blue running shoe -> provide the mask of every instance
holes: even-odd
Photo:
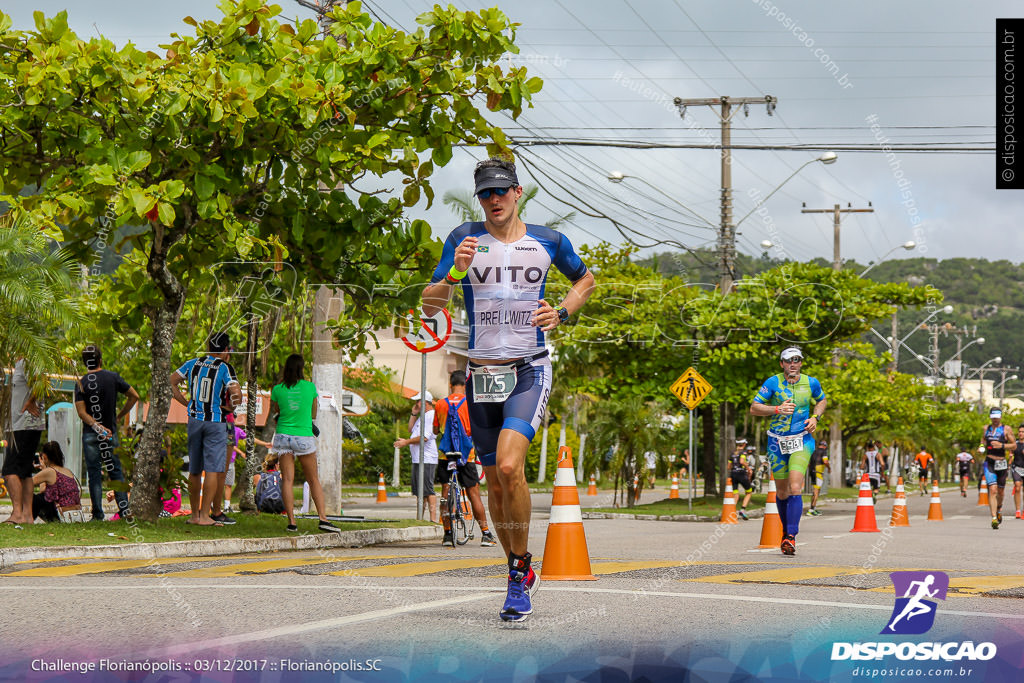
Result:
[[[520,572],[509,572],[507,597],[499,616],[504,621],[515,622],[524,621],[532,612],[531,595],[526,585],[526,576]]]

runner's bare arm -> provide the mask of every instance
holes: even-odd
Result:
[[[564,307],[570,316],[577,312],[582,307],[593,292],[595,279],[592,272],[588,270],[585,275],[574,283],[559,306]],[[555,307],[551,306],[546,300],[540,299],[532,319],[533,325],[541,327],[542,331],[547,332],[557,327],[560,321]]]
[[[438,282],[427,285],[424,289],[422,295],[422,306],[423,312],[427,317],[432,316],[446,306],[451,297],[455,283],[447,278]],[[455,252],[454,259],[454,269],[463,273],[467,272],[474,258],[478,244],[478,238],[470,236],[462,240]]]

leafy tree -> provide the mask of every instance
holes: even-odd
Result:
[[[59,341],[83,320],[77,294],[77,284],[73,275],[78,269],[65,251],[52,248],[52,240],[26,217],[16,218],[8,213],[0,218],[0,318],[5,322],[0,331],[0,367],[12,367],[19,357],[25,357],[27,367],[36,371],[42,384],[46,372],[71,372],[75,362],[62,352]]]
[[[616,449],[606,470],[615,477],[615,500],[618,500],[620,482],[626,497],[627,507],[633,508],[636,496],[632,478],[641,473],[645,466],[644,455],[647,451],[666,452],[672,447],[671,431],[664,426],[663,417],[668,407],[662,401],[646,402],[636,397],[629,397],[622,400],[606,400],[596,405],[594,420],[590,433],[596,453],[604,453],[610,448]]]
[[[49,235],[67,240],[86,259],[90,244],[104,242],[115,228],[131,220],[142,221],[145,229],[127,240],[146,254],[146,271],[160,302],[145,311],[151,323],[151,409],[159,416],[169,407],[172,346],[189,276],[225,260],[293,260],[311,278],[330,283],[347,298],[346,315],[334,327],[355,354],[364,343],[359,331],[383,326],[394,311],[407,309],[419,295],[411,283],[422,281],[435,258],[425,222],[404,220],[403,208],[434,197],[428,181],[436,165],[446,165],[457,142],[504,145],[506,137],[483,117],[477,95],[493,110],[509,110],[516,117],[542,82],[527,78],[524,68],[501,69],[498,58],[514,49],[514,28],[498,9],[469,12],[437,7],[418,18],[421,28],[409,34],[373,22],[356,1],[333,9],[331,34],[323,37],[312,19],[294,26],[276,20],[281,8],[253,0],[223,0],[221,20],[185,20],[195,35],[173,34],[163,56],[128,45],[119,49],[105,37],[83,40],[68,29],[66,12],[49,19],[36,12],[34,32],[12,31],[10,17],[0,14],[0,77],[9,85],[0,92],[0,141],[6,162],[0,170],[0,199],[47,225]],[[163,425],[151,420],[143,435],[135,481],[135,511],[148,520],[160,511],[156,491]],[[402,197],[381,197],[356,185],[362,177],[382,178],[392,172],[404,178]],[[32,195],[18,196],[32,182],[39,188]]]

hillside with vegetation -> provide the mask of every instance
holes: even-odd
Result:
[[[986,338],[984,345],[975,344],[963,351],[963,358],[969,367],[976,368],[998,355],[1003,358],[1003,365],[1021,367],[1024,360],[1024,266],[1005,260],[992,261],[974,258],[956,258],[941,260],[933,258],[890,259],[873,267],[864,277],[880,283],[905,282],[914,286],[930,285],[943,293],[943,304],[953,305],[955,311],[951,315],[938,314],[931,322],[940,322],[939,357],[941,363],[957,353],[957,340],[952,332],[956,329],[968,330],[968,334],[962,335],[962,345],[979,336]],[[691,282],[718,283],[717,255],[711,250],[696,250],[690,253],[659,253],[643,261],[643,265],[654,266],[665,275],[682,277]],[[736,278],[754,275],[782,264],[765,252],[758,256],[736,254]],[[901,311],[898,319],[900,338],[904,337],[932,311],[924,308]],[[899,371],[918,375],[928,375],[928,367],[904,350],[899,361]],[[930,340],[927,331],[922,329],[910,336],[906,343],[920,355],[928,357]],[[1024,391],[1024,379],[1006,382],[1005,395],[1010,396]],[[843,268],[860,273],[870,265],[847,260]],[[873,344],[880,354],[888,349],[876,335],[864,340]],[[875,325],[883,337],[891,335],[891,326]],[[824,259],[817,259],[817,265],[829,265]]]

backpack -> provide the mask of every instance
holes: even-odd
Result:
[[[443,433],[438,446],[442,452],[458,452],[462,454],[460,462],[465,463],[469,453],[473,446],[470,436],[466,431],[458,412],[467,399],[464,397],[457,405],[453,405],[449,399],[442,399],[449,405]]]
[[[262,475],[255,491],[255,501],[259,510],[268,513],[277,514],[285,512],[282,494],[282,474],[278,471],[270,471]]]

